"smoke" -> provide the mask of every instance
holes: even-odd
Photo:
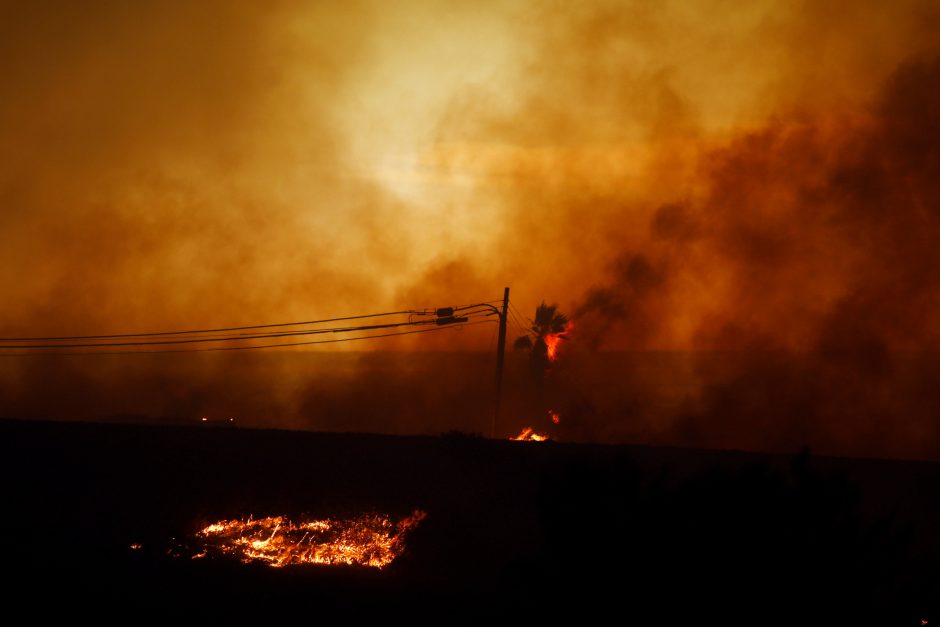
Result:
[[[878,344],[893,350],[937,349],[939,339],[936,317],[930,306],[940,294],[940,275],[935,270],[939,255],[932,243],[938,234],[938,197],[935,170],[938,154],[937,88],[933,85],[940,76],[940,62],[934,60],[906,63],[889,80],[878,101],[862,122],[827,124],[812,120],[777,120],[703,154],[699,199],[659,206],[650,220],[647,244],[620,254],[612,265],[609,281],[590,289],[575,313],[613,334],[611,327],[643,332],[643,320],[656,320],[655,338],[697,348],[728,349],[845,350]],[[674,316],[687,315],[691,306],[697,310],[695,326],[681,330]],[[684,302],[694,284],[705,287],[708,293],[692,293],[692,303]]]
[[[705,28],[692,25],[697,19],[668,4],[655,8],[597,3],[543,13],[532,41],[530,74],[517,105],[504,115],[482,113],[461,131],[480,144],[480,136],[517,145],[510,157],[477,150],[468,140],[462,159],[482,163],[502,184],[493,194],[513,217],[506,245],[531,251],[543,272],[534,278],[543,290],[573,294],[568,306],[577,324],[572,355],[553,372],[555,396],[546,401],[568,416],[567,435],[573,438],[791,451],[807,445],[828,453],[935,457],[939,400],[931,384],[940,373],[932,353],[940,347],[938,236],[940,141],[937,112],[940,57],[922,28],[937,23],[936,9],[923,2],[873,11],[836,3],[770,3],[754,14],[730,15]],[[527,272],[518,259],[508,262],[513,272]],[[873,47],[857,45],[862,32]]]
[[[833,1],[712,2],[623,2],[425,5],[270,3],[262,10],[226,2],[185,6],[5,3],[0,11],[0,285],[0,329],[6,336],[162,330],[275,322],[494,299],[507,284],[523,316],[543,300],[558,302],[576,323],[550,387],[568,438],[786,450],[808,444],[830,452],[933,457],[939,400],[932,390],[940,333],[937,237],[940,232],[940,68],[935,3],[911,1],[869,6]],[[326,355],[177,357],[14,360],[0,363],[0,415],[84,419],[128,413],[164,420],[235,415],[241,424],[398,432],[485,431],[492,374],[487,356],[393,351],[489,350],[494,329],[482,325],[464,332],[421,335],[360,348],[341,363]],[[514,356],[508,372],[507,426],[533,417],[524,359]]]
[[[390,149],[382,132],[371,132],[376,140],[361,146],[365,123],[378,124],[362,94],[383,51],[376,37],[380,6],[353,3],[341,9],[317,3],[275,2],[262,8],[224,2],[201,3],[197,8],[146,2],[129,6],[101,1],[76,7],[68,3],[4,3],[0,125],[5,141],[0,150],[0,283],[4,291],[0,326],[6,335],[87,333],[236,325],[384,311],[393,306],[398,286],[417,276],[416,259],[436,254],[412,208],[391,192],[364,153]]]

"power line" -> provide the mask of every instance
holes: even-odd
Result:
[[[500,301],[486,301],[480,303],[443,308],[415,309],[296,322],[157,332],[35,337],[18,337],[0,338],[0,342],[18,342],[19,344],[0,345],[0,349],[27,351],[14,353],[0,353],[0,356],[120,354],[137,353],[203,352],[287,347],[389,337],[452,328],[455,322],[465,326],[493,321],[491,319],[470,323],[466,320],[492,316],[497,311],[492,304]],[[433,329],[374,334],[365,336],[300,342],[282,342],[274,344],[256,344],[161,350],[135,350],[131,347],[139,347],[231,342],[276,338],[285,338],[333,333],[350,333],[425,325],[435,325]],[[378,324],[306,329],[288,329],[294,327],[324,324],[330,322],[371,319],[383,317],[406,315],[408,322],[385,322]],[[121,351],[77,351],[72,349],[98,349],[111,347],[129,348]],[[67,349],[68,352],[52,353],[50,349]],[[268,329],[286,329],[272,332],[261,332]],[[419,316],[435,316],[430,318],[414,320]],[[41,341],[56,342],[47,344],[34,344]],[[233,333],[238,331],[250,331],[246,333]],[[459,316],[453,316],[459,310]]]
[[[333,333],[339,333],[420,325],[439,324],[439,319],[424,320],[349,327],[335,327],[323,329],[312,329],[270,333],[229,335],[230,336],[177,338],[173,339],[147,340],[124,342],[97,342],[77,344],[73,343],[63,344],[46,344],[0,345],[0,349],[51,349],[138,346],[201,343],[229,341],[242,341],[254,339],[264,339],[276,337],[287,337]],[[484,310],[477,309],[466,313],[464,317],[482,314]],[[288,326],[284,325],[259,325],[252,328],[268,328],[272,326]],[[122,337],[133,338],[141,335],[129,335],[125,336],[107,336],[117,338]],[[373,317],[386,314],[376,314],[362,317]],[[174,335],[179,332],[170,332],[165,335]],[[148,334],[148,338],[160,334]],[[74,341],[78,341],[77,335]]]
[[[503,301],[489,301],[491,302],[475,303],[477,304],[457,306],[453,307],[454,311],[461,311],[466,309],[481,308],[486,308],[487,311],[491,311],[495,315],[497,315],[499,310],[493,303],[496,302],[501,304]]]
[[[415,310],[402,311],[343,317],[310,321],[256,325],[223,328],[177,331],[96,335],[44,337],[20,337],[0,338],[0,341],[56,341],[65,340],[108,339],[181,335],[227,332],[278,327],[299,326],[360,319],[398,315],[409,313],[416,313]]]
[[[515,306],[513,302],[510,302],[509,305],[511,313],[518,319],[524,319],[524,318],[519,310]]]
[[[215,337],[188,339],[149,340],[125,342],[106,342],[75,344],[8,345],[0,345],[0,349],[51,349],[74,348],[112,347],[185,344],[227,341],[241,341],[253,339],[264,339],[274,337],[286,337],[366,330],[418,325],[434,324],[436,320],[396,323],[339,328],[334,328],[250,335],[240,336],[236,338],[221,338]]]
[[[524,332],[527,330],[526,329],[515,314],[510,311],[510,320],[516,330]]]
[[[523,334],[527,334],[529,332],[529,328],[523,324],[522,320],[522,316],[511,302],[510,301],[509,307],[510,317],[513,319],[514,323]]]
[[[64,341],[150,337],[220,333],[271,328],[297,326],[304,326],[327,323],[410,314],[419,315],[434,315],[435,310],[431,309],[418,310],[413,309],[398,311],[297,322],[279,323],[207,329],[185,330],[157,332],[131,333],[92,335],[35,337],[0,337],[0,342]],[[477,305],[463,305],[454,309],[464,309],[473,307]],[[490,301],[482,304],[488,304],[499,301]]]
[[[118,355],[145,354],[172,354],[227,351],[278,348],[354,341],[361,340],[384,338],[396,336],[450,330],[457,330],[470,326],[495,322],[494,320],[480,320],[456,325],[436,326],[432,328],[347,338],[261,345],[183,349],[148,350],[108,351],[78,351],[54,353],[43,352],[29,353],[0,353],[0,357],[25,356],[61,356]]]
[[[494,348],[498,349],[498,326],[493,328],[492,332],[489,338],[489,344],[493,346]],[[491,321],[496,322],[496,319]]]
[[[356,331],[412,325],[438,324],[439,316],[434,319],[416,321],[412,319],[415,315],[434,315],[434,311],[410,314],[407,322],[395,323],[389,323],[378,325],[347,327],[337,327],[256,334],[248,333],[207,337],[197,335],[185,341],[179,339],[172,341],[159,341],[135,343],[120,343],[112,345],[144,345],[151,344],[192,343],[230,341],[242,341],[252,339],[262,339],[270,337],[287,337],[303,335],[310,335]],[[471,317],[487,313],[487,309],[476,309],[462,313],[460,317]],[[21,348],[42,348],[41,346],[25,345]],[[93,346],[107,346],[113,344],[101,343],[94,343]],[[69,344],[68,347],[80,347],[83,345]]]
[[[254,339],[265,339],[277,337],[291,337],[332,333],[340,333],[395,328],[399,327],[438,324],[440,319],[381,324],[296,331],[227,337],[217,337],[185,339],[150,340],[126,342],[105,342],[78,344],[9,345],[0,345],[0,349],[51,349],[74,348],[118,347],[161,345],[171,345],[231,341],[242,341]],[[474,315],[480,315],[476,312],[470,312]]]

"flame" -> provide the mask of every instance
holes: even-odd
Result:
[[[547,334],[544,338],[546,346],[546,353],[549,361],[554,362],[557,360],[559,347],[562,341],[568,339],[567,335],[573,328],[573,323],[568,320],[563,331],[558,333]]]
[[[525,427],[518,436],[509,439],[513,441],[545,441],[549,439],[548,435],[535,432],[532,427]]]
[[[548,410],[548,413],[551,419],[552,423],[556,425],[560,423],[560,417],[559,413],[554,411],[555,410]]]
[[[256,519],[219,521],[206,526],[195,535],[202,544],[189,558],[199,559],[209,555],[221,555],[234,556],[244,563],[262,562],[274,567],[302,564],[334,564],[357,565],[384,568],[404,552],[404,537],[427,515],[422,510],[415,510],[411,515],[396,523],[392,522],[388,516],[375,514],[361,516],[351,520],[324,519],[295,522],[283,515]]]

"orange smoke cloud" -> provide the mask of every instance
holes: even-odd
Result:
[[[938,58],[936,4],[912,0],[874,6],[838,1],[811,3],[769,0],[733,8],[718,0],[700,3],[595,2],[427,6],[365,2],[344,8],[283,3],[262,12],[221,2],[192,8],[135,3],[134,7],[9,5],[0,21],[0,132],[0,281],[7,305],[0,313],[2,335],[142,331],[274,322],[489,300],[510,284],[518,311],[530,312],[541,300],[558,301],[575,322],[570,364],[555,369],[570,437],[773,448],[820,442],[831,450],[874,451],[889,418],[905,413],[907,426],[883,450],[922,456],[933,433],[926,416],[935,404],[924,395],[932,366],[898,361],[897,352],[939,347],[937,237],[940,233]],[[420,405],[445,415],[449,400],[477,389],[477,378],[437,367],[433,392],[423,386],[429,372],[394,368],[409,384],[397,387],[355,358],[327,391],[298,360],[266,371],[229,356],[172,366],[151,361],[138,369],[5,361],[0,369],[0,414],[42,414],[34,398],[51,372],[118,397],[122,375],[140,389],[161,376],[176,408],[153,401],[146,414],[208,413],[215,397],[236,394],[260,424],[382,430],[356,388],[358,380],[411,392],[382,407],[390,431],[444,430]],[[587,350],[747,351],[733,366],[684,365],[665,405],[644,392],[674,376],[611,366],[604,393],[589,387]],[[436,333],[357,349],[487,349],[493,329],[483,326],[451,338]],[[75,416],[95,416],[97,394],[74,393]],[[191,390],[173,383],[183,374],[203,382]],[[758,408],[779,390],[778,413]],[[356,407],[344,425],[335,415],[350,401]],[[137,395],[107,409],[128,412]],[[777,357],[754,360],[754,351],[773,351]],[[473,427],[464,414],[449,426]]]

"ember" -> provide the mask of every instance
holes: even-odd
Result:
[[[404,538],[427,514],[417,509],[413,514],[396,523],[387,516],[374,514],[350,520],[329,519],[293,521],[284,516],[278,516],[256,519],[220,521],[206,526],[196,536],[201,545],[190,556],[191,560],[209,556],[232,556],[245,563],[262,562],[274,567],[303,564],[334,564],[357,565],[384,568],[404,552]]]

